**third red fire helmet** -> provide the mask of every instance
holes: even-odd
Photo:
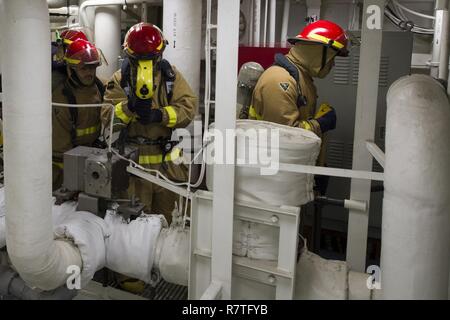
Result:
[[[348,56],[348,37],[344,30],[338,25],[333,22],[326,20],[319,20],[306,26],[296,37],[288,39],[289,43],[294,44],[301,42],[310,42],[322,44],[326,45],[333,48],[338,51],[339,56]]]
[[[87,37],[86,36],[82,31],[74,29],[67,29],[62,32],[61,31],[60,37],[63,42],[65,45],[69,45],[74,41],[80,39],[82,39],[88,41]]]

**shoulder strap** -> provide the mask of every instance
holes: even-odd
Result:
[[[78,112],[77,108],[73,107],[69,107],[70,118],[71,122],[71,138],[72,146],[76,148],[76,126],[78,118]],[[71,88],[69,86],[66,81],[64,84],[63,93],[66,97],[70,105],[71,104],[76,104],[76,99]]]
[[[163,80],[165,83],[168,101],[170,102],[171,99],[173,95],[173,88],[176,77],[176,74],[168,60],[162,59],[160,63],[161,72]]]
[[[306,105],[307,101],[306,96],[302,95],[300,83],[300,73],[295,65],[286,58],[286,56],[280,53],[275,54],[275,59],[274,64],[283,68],[296,80],[300,93],[297,99],[297,107],[299,108]]]
[[[286,56],[280,53],[275,54],[275,59],[274,64],[283,68],[297,81],[295,82],[299,82],[300,78],[299,72],[295,65],[290,62],[286,57]]]
[[[97,87],[101,97],[102,102],[103,100],[103,99],[105,92],[105,87],[101,80],[99,78],[95,77],[95,83]]]
[[[121,65],[121,76],[120,85],[122,89],[126,92],[127,96],[130,94],[130,82],[129,84],[130,76],[130,62],[128,57],[125,57],[122,62]]]

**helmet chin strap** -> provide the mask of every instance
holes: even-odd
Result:
[[[334,40],[329,40],[329,42],[325,45],[323,45],[322,54],[322,58],[320,72],[324,68],[327,62],[326,59],[327,61],[328,48],[332,48],[332,46],[334,42]]]
[[[322,51],[322,58],[320,71],[323,70],[324,67],[326,63],[327,54],[328,46],[326,45],[324,45]]]

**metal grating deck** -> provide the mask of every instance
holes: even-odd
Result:
[[[151,300],[187,300],[188,294],[188,287],[178,285],[167,282],[162,279],[156,284],[155,288],[147,284],[145,288],[143,293],[138,295],[144,298]],[[119,286],[115,280],[114,280],[107,285],[119,290],[123,290]]]

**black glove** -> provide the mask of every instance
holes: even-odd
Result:
[[[152,100],[145,100],[138,98],[129,98],[128,108],[132,112],[138,114],[138,120],[141,124],[160,123],[162,120],[162,114],[161,110],[157,109],[152,109]]]

